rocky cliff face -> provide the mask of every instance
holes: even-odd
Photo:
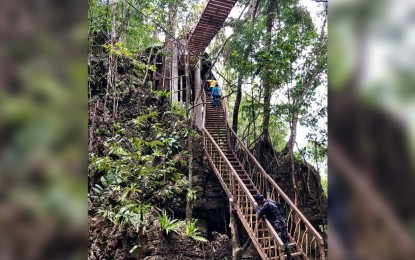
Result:
[[[194,158],[192,167],[194,172],[193,183],[194,188],[197,192],[194,204],[193,218],[197,219],[197,225],[201,235],[210,241],[206,243],[195,242],[192,238],[174,233],[165,236],[160,226],[158,216],[160,212],[157,208],[166,210],[173,219],[184,219],[186,207],[186,193],[185,186],[170,196],[158,196],[164,191],[177,188],[177,183],[170,179],[158,180],[155,190],[146,191],[143,183],[126,181],[120,184],[118,189],[111,190],[98,198],[94,190],[97,184],[102,185],[101,177],[109,175],[105,171],[89,168],[89,194],[88,198],[89,206],[89,259],[218,259],[231,258],[231,245],[229,237],[229,207],[227,197],[213,171],[203,157],[203,149],[199,137],[195,136],[193,143]],[[142,138],[143,143],[158,140],[152,129],[156,124],[160,133],[168,133],[177,132],[176,136],[170,136],[178,141],[177,146],[168,157],[155,158],[152,164],[158,166],[165,164],[172,165],[177,173],[182,175],[181,179],[186,178],[188,169],[186,164],[187,158],[186,152],[187,140],[185,133],[186,123],[180,115],[171,113],[171,105],[168,97],[152,92],[149,88],[141,86],[139,82],[127,74],[118,74],[120,92],[116,98],[105,98],[104,92],[98,88],[89,102],[89,152],[101,158],[108,156],[115,162],[123,158],[110,153],[109,148],[103,144],[116,135],[125,139],[136,137]],[[132,202],[139,202],[145,200],[150,200],[152,208],[145,216],[147,224],[143,233],[130,225],[119,223],[115,224],[97,212],[101,209],[106,208],[113,209],[118,206],[123,193],[132,184],[136,184],[136,192],[132,192],[125,198]],[[142,115],[156,111],[158,115],[144,124],[140,128],[132,127],[131,121]],[[112,112],[114,99],[117,103],[117,119],[113,118]],[[144,156],[152,154],[149,146],[144,146],[142,152]],[[120,142],[121,148],[130,149],[128,143]],[[132,85],[127,84],[132,81]],[[148,192],[152,193],[151,197]]]

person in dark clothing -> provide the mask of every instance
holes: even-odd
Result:
[[[289,245],[289,240],[286,227],[286,223],[284,217],[283,217],[278,204],[274,200],[265,199],[262,194],[257,194],[254,198],[259,205],[255,207],[255,211],[259,216],[261,218],[264,216],[269,220],[273,227],[276,232],[281,239],[284,244],[285,250],[286,256],[287,254],[287,259],[291,260],[292,259],[291,255],[291,251]]]
[[[207,81],[206,80],[204,87],[205,92],[209,92],[210,86],[209,82]]]

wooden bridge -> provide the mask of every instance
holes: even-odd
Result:
[[[237,1],[235,0],[209,0],[197,24],[190,33],[189,40],[188,44],[190,53],[197,55],[204,51],[209,44],[213,38],[222,27],[225,20],[234,6]]]
[[[284,244],[268,220],[260,220],[254,210],[254,195],[259,193],[264,194],[266,198],[281,202],[286,217],[288,236],[293,259],[326,259],[326,254],[322,237],[289,198],[265,171],[232,129],[228,120],[226,103],[222,101],[223,111],[214,110],[211,97],[207,96],[201,89],[200,70],[195,83],[196,94],[201,93],[203,104],[203,110],[201,127],[204,147],[208,160],[227,195],[231,198],[240,219],[262,259],[285,259],[284,250]],[[189,55],[199,55],[206,48],[223,24],[236,2],[232,0],[209,0],[197,24],[191,32],[188,39]]]

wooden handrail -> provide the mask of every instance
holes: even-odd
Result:
[[[237,134],[231,128],[230,130],[237,141],[243,148],[245,153],[247,153],[251,160],[253,160],[256,165],[261,173],[266,179],[266,180],[270,182],[273,187],[277,190],[280,195],[286,202],[289,206],[295,210],[297,214],[301,217],[308,228],[313,231],[318,239],[324,244],[324,241],[320,234],[318,233],[308,220],[291,200],[282,190],[275,182],[265,171],[263,168],[252,154],[245,145],[240,140],[236,135]]]
[[[205,128],[203,126],[202,130],[207,136],[210,140],[218,152],[220,156],[224,159],[224,161],[230,169],[235,178],[236,178],[243,188],[243,190],[247,193],[249,198],[250,198],[253,204],[255,200],[254,200],[253,196],[250,193],[249,191],[243,183],[242,181],[236,172],[227,158],[213,138]]]
[[[203,134],[205,135],[216,149],[216,150],[220,156],[226,164],[231,172],[232,176],[234,177],[244,192],[246,197],[248,197],[251,204],[251,207],[254,208],[255,202],[254,198],[253,197],[241,179],[232,166],[232,165],[227,158],[213,138],[205,128],[203,125],[202,130]],[[279,248],[282,249],[284,248],[284,244],[272,226],[272,224],[267,220],[269,219],[264,219],[265,222],[267,227],[271,232],[273,239],[275,239]],[[242,218],[241,221],[243,221]]]
[[[260,164],[255,158],[245,145],[245,144],[241,142],[239,138],[236,135],[235,130],[234,132],[232,128],[231,130],[232,134],[236,137],[235,139],[237,140],[240,145],[244,148],[244,152],[246,152],[250,158],[252,160],[253,160],[256,165],[261,173],[262,174],[263,174],[267,181],[269,181],[273,187],[277,190],[280,195],[287,203],[291,208],[293,208],[300,217],[303,218],[304,222],[307,226],[309,228],[314,232],[319,240],[321,239],[321,242],[324,243],[323,241],[324,241],[320,234],[315,229],[308,220],[301,212],[297,207],[278,185],[275,182],[265,171]]]
[[[240,219],[251,237],[261,256],[266,260],[269,256],[273,259],[278,255],[280,259],[284,259],[284,245],[271,224],[267,219],[261,224],[256,217],[252,217],[254,213],[253,209],[255,204],[254,198],[235,170],[225,154],[205,127],[207,112],[206,97],[204,90],[202,94],[204,107],[202,132],[203,138],[203,142],[207,156],[222,185],[229,197],[237,196],[237,212]],[[319,254],[319,259],[325,259],[324,242],[321,236],[297,207],[275,182],[265,171],[246,146],[238,137],[231,127],[229,121],[227,106],[224,98],[222,104],[226,129],[226,134],[228,143],[235,152],[235,156],[239,156],[236,147],[240,146],[240,151],[248,157],[237,158],[243,163],[248,163],[248,168],[254,167],[248,174],[257,189],[263,193],[267,191],[271,192],[270,198],[276,199],[281,198],[285,201],[288,208],[287,225],[290,237],[295,241],[297,250],[303,252],[305,259],[315,259]],[[264,229],[269,230],[268,235],[264,236]],[[258,225],[266,225],[259,230]],[[310,256],[315,254],[315,258]],[[262,237],[263,240],[257,240]]]
[[[314,228],[308,220],[301,212],[298,208],[285,193],[265,171],[243,142],[239,138],[235,132],[230,125],[228,118],[226,101],[224,100],[222,106],[224,107],[225,115],[226,128],[228,132],[229,139],[228,140],[234,150],[236,143],[234,144],[232,138],[241,146],[243,150],[254,163],[257,168],[262,176],[271,186],[273,188],[278,192],[276,197],[281,196],[288,205],[296,214],[315,237],[318,240],[319,246],[320,259],[325,259],[324,245],[324,241],[322,237],[318,231]]]

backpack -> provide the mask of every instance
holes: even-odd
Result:
[[[220,96],[220,88],[218,87],[214,87],[213,90],[213,95],[216,96]]]
[[[285,225],[286,222],[284,217],[283,214],[282,209],[281,211],[280,203],[277,203],[276,201],[269,199],[268,201],[273,204],[278,208],[280,215],[279,213],[278,221],[284,225]]]

